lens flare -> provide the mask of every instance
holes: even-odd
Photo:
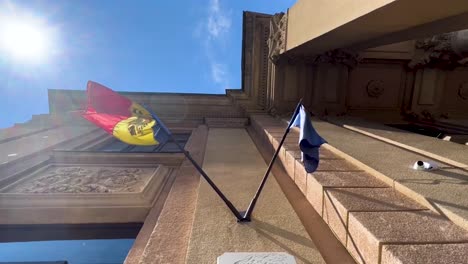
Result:
[[[15,12],[8,14],[0,12],[0,55],[5,58],[5,57],[15,62],[28,63],[44,63],[48,58],[53,50],[54,32],[44,21],[38,17],[34,17],[30,15],[22,15],[21,13]]]

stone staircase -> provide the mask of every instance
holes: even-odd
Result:
[[[468,263],[468,232],[447,219],[400,193],[391,186],[360,167],[346,159],[347,155],[327,144],[322,147],[320,153],[320,164],[316,172],[311,174],[306,173],[300,158],[300,151],[297,145],[299,134],[297,130],[291,130],[279,155],[280,160],[288,174],[311,204],[358,263],[376,263],[380,264],[401,263]],[[251,115],[251,125],[257,140],[264,144],[277,148],[286,127],[286,123],[267,115]]]

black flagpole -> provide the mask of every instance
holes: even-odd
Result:
[[[257,201],[264,186],[269,175],[273,165],[286,138],[286,137],[290,130],[290,128],[295,119],[299,112],[300,107],[302,103],[302,98],[301,98],[296,107],[294,112],[277,149],[271,160],[263,178],[258,188],[245,213],[240,222],[250,222],[251,220],[251,215],[255,207]]]
[[[193,165],[208,183],[214,190],[218,195],[221,198],[231,211],[236,217],[238,221],[242,221],[242,217],[240,213],[221,191],[219,189],[204,171],[192,157],[189,152],[184,149],[172,136],[172,134],[170,134],[170,138],[178,147],[190,161]]]
[[[198,164],[192,157],[190,153],[183,148],[173,137],[172,133],[169,130],[155,114],[150,110],[146,107],[156,121],[160,124],[161,124],[161,128],[169,135],[169,139],[174,143],[176,144],[180,151],[182,151],[186,157],[193,165],[202,176],[214,190],[227,206],[235,216],[239,222],[243,219],[240,213],[234,206],[221,191],[215,184]]]

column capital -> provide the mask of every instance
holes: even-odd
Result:
[[[468,64],[468,30],[460,30],[462,31],[451,32],[433,36],[433,37],[417,40],[415,46],[415,54],[412,60],[407,65],[412,69],[426,67],[431,67],[445,69],[452,69],[459,66],[463,66]]]
[[[274,64],[278,61],[280,54],[284,52],[286,48],[286,40],[287,18],[287,14],[282,12],[277,14],[273,15],[270,21],[270,32],[268,40],[269,54],[269,58]]]

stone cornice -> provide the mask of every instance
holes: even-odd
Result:
[[[317,55],[291,54],[283,54],[276,60],[276,64],[286,63],[293,65],[297,64],[316,65],[324,63],[333,64],[341,64],[346,66],[352,68],[356,67],[361,60],[357,52],[350,51],[343,49],[338,49],[330,51]]]
[[[208,127],[213,128],[242,128],[247,126],[248,124],[248,118],[205,118],[205,123]]]
[[[234,105],[230,97],[225,95],[177,94],[144,93],[122,93],[132,100],[145,105],[152,109],[163,121],[167,120],[178,120],[182,122],[185,120],[202,120],[206,117],[244,117],[243,112]],[[52,115],[43,116],[42,119],[47,119],[52,118],[53,114],[60,113],[61,120],[69,122],[72,120],[80,125],[87,125],[88,122],[79,117],[79,113],[75,110],[84,109],[85,91],[54,90],[49,92],[49,103]],[[66,113],[70,111],[76,111],[73,113]],[[63,118],[69,116],[71,118]]]

